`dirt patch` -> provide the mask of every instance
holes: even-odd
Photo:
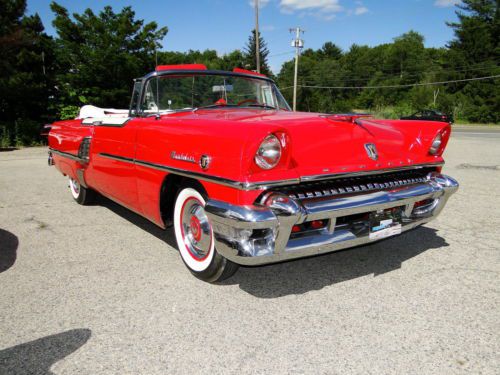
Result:
[[[500,166],[498,165],[474,165],[466,163],[465,163],[458,165],[457,169],[467,169],[486,170],[493,170],[500,171]]]
[[[50,229],[48,224],[42,221],[37,219],[33,216],[25,220],[25,222],[31,222],[36,224],[37,229],[41,230]]]

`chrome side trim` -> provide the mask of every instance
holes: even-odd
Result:
[[[420,169],[435,166],[442,166],[444,162],[421,164],[397,168],[392,168],[370,171],[342,173],[323,175],[304,176],[300,178],[272,181],[261,181],[257,182],[237,181],[218,176],[213,176],[202,173],[187,170],[168,166],[161,164],[138,160],[106,153],[100,153],[99,156],[120,161],[127,162],[146,167],[197,179],[212,182],[242,190],[265,190],[270,188],[298,184],[302,182],[311,182],[332,179],[390,173],[415,169]]]
[[[106,153],[100,153],[99,156],[115,160],[120,161],[131,163],[133,164],[134,163],[134,159],[110,154]]]
[[[214,182],[219,184],[236,188],[241,189],[245,189],[244,183],[216,176],[211,176],[201,173],[186,170],[155,163],[143,161],[135,159],[118,156],[106,153],[100,153],[99,156],[111,159],[134,164],[158,170],[176,174],[186,177],[190,177],[205,181]]]
[[[88,188],[88,186],[84,177],[84,169],[80,169],[82,168],[76,170],[77,177],[80,183],[84,188]]]
[[[60,156],[79,162],[83,164],[87,163],[88,161],[82,158],[81,158],[77,155],[53,149],[54,148],[49,148],[49,151],[53,154]]]

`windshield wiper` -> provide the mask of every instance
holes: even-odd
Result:
[[[256,107],[270,109],[276,110],[277,108],[273,106],[266,104],[249,104],[243,107]]]
[[[191,110],[194,112],[200,109],[206,109],[222,107],[237,107],[237,105],[233,104],[210,104],[212,105],[200,106],[202,107],[197,107]]]

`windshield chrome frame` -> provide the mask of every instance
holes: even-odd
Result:
[[[141,105],[144,99],[145,90],[150,80],[164,76],[175,75],[211,75],[228,76],[246,78],[265,81],[271,84],[275,90],[279,90],[275,82],[268,77],[229,71],[215,70],[170,70],[166,71],[154,71],[141,78],[142,85],[140,94],[134,110],[130,107],[129,113],[136,113],[135,117],[148,117],[156,115],[160,115],[160,113],[151,113],[145,114],[141,109]],[[275,110],[285,110],[277,107]],[[280,95],[285,99],[284,98],[283,94]],[[172,112],[178,112],[177,110]]]

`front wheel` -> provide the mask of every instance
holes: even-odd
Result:
[[[82,205],[87,205],[93,203],[95,199],[95,193],[94,191],[84,187],[76,180],[70,177],[69,180],[69,186],[71,193],[73,197],[76,202]]]
[[[193,275],[204,281],[213,282],[221,281],[230,277],[237,271],[238,266],[220,255],[216,252],[214,237],[212,228],[204,209],[206,202],[201,193],[195,189],[190,187],[186,187],[179,192],[176,199],[174,211],[174,227],[177,243],[181,257],[184,263]]]

